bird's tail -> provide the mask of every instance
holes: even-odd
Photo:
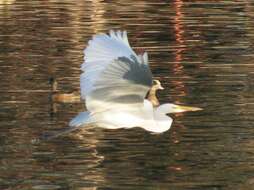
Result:
[[[74,118],[69,122],[69,127],[61,130],[52,134],[46,134],[41,137],[40,140],[50,140],[55,138],[61,136],[68,134],[73,131],[81,128],[86,126],[87,124],[91,123],[90,113],[88,112],[81,112]]]
[[[74,128],[78,127],[83,126],[86,124],[90,123],[90,112],[81,112],[69,122],[69,126],[72,127],[76,127]]]

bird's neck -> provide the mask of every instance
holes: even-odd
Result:
[[[154,107],[156,107],[160,105],[158,98],[156,97],[156,93],[157,89],[153,88],[152,87],[148,94],[148,98],[147,99],[151,102]]]
[[[155,108],[153,113],[154,118],[154,122],[151,122],[150,119],[148,124],[147,122],[144,126],[143,124],[143,128],[149,131],[156,133],[161,133],[166,131],[169,130],[172,124],[173,120],[165,114],[160,112],[157,108]]]

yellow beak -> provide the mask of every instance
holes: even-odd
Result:
[[[199,111],[204,110],[202,108],[187,106],[176,105],[173,107],[173,111],[174,113],[178,113],[190,111]]]

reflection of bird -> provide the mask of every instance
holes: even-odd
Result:
[[[57,88],[58,83],[57,82],[55,78],[53,77],[51,77],[49,81],[51,85],[52,90],[51,97],[52,102],[65,103],[69,103],[80,102],[80,94],[79,96],[78,92],[66,93],[60,93]]]
[[[87,112],[82,112],[71,121],[69,125],[73,129],[85,126],[88,124],[94,124],[100,127],[113,129],[122,128],[127,128],[140,127],[152,132],[160,133],[169,129],[172,123],[172,119],[165,114],[171,113],[202,110],[200,108],[181,106],[167,103],[160,106],[155,94],[157,89],[162,89],[159,80],[152,80],[152,74],[149,67],[147,52],[142,55],[137,55],[131,48],[129,44],[126,32],[116,31],[118,32],[110,31],[110,35],[103,34],[95,35],[85,50],[85,58],[81,68],[85,72],[81,74],[81,96],[86,102]],[[148,93],[148,99],[145,98]]]

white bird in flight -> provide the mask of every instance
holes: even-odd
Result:
[[[156,133],[161,133],[167,131],[171,126],[173,120],[165,114],[201,110],[200,108],[183,106],[168,103],[159,105],[155,95],[157,89],[163,89],[158,80],[153,80],[152,74],[148,64],[148,56],[146,52],[142,55],[137,55],[132,49],[129,44],[126,31],[110,31],[109,35],[105,34],[97,34],[89,41],[88,46],[84,51],[84,61],[81,67],[82,72],[80,79],[81,97],[86,103],[87,111],[79,113],[75,118],[71,120],[69,124],[70,128],[69,131],[92,124],[104,128],[112,129],[140,127],[148,131]],[[149,94],[147,99],[145,97]]]

